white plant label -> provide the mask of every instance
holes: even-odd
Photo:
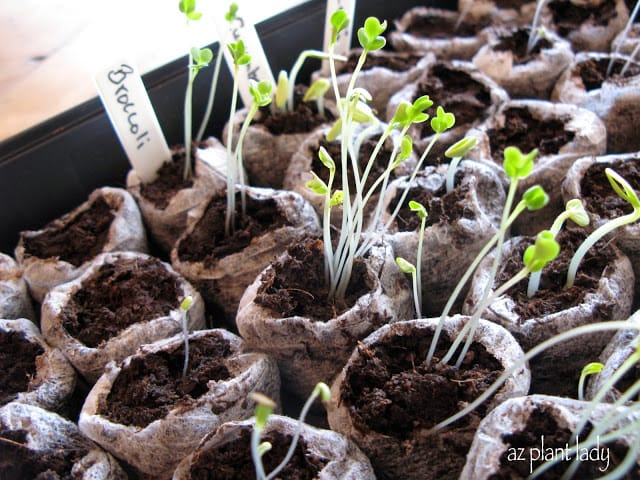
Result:
[[[98,92],[111,123],[123,147],[131,165],[141,180],[146,183],[155,180],[158,170],[164,162],[171,160],[171,153],[163,134],[138,70],[129,62],[122,62],[97,73],[94,77]]]
[[[228,44],[236,42],[241,39],[244,43],[246,52],[251,58],[250,63],[239,67],[237,82],[240,95],[245,106],[252,105],[253,99],[249,90],[249,80],[259,81],[267,81],[275,86],[275,80],[257,32],[248,12],[244,11],[240,8],[235,18],[229,23],[225,18],[225,13],[221,9],[214,15],[222,49],[228,66],[233,75],[234,71],[234,64],[232,55],[227,46]]]
[[[349,19],[347,27],[339,33],[334,49],[334,53],[338,55],[342,55],[346,56],[351,48],[351,41],[353,26],[353,17],[355,9],[356,0],[328,0],[325,19],[323,50],[327,53],[331,39],[331,16],[337,10],[341,9],[345,11]],[[322,62],[322,73],[328,76],[330,72],[328,59]]]

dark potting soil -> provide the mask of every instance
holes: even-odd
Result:
[[[435,192],[418,187],[410,188],[403,204],[399,211],[395,221],[398,231],[404,232],[418,230],[421,224],[421,220],[416,213],[409,208],[409,201],[416,201],[423,205],[427,211],[426,228],[440,223],[447,224],[461,218],[474,219],[476,214],[468,207],[467,197],[470,187],[469,183],[460,183],[465,174],[459,168],[454,177],[454,189],[447,193],[445,183]],[[396,195],[391,201],[388,208],[389,212],[394,211],[403,194],[404,190],[399,190]]]
[[[553,406],[534,409],[527,421],[526,427],[521,431],[502,435],[501,440],[507,447],[501,457],[500,469],[494,474],[490,476],[488,480],[514,480],[528,478],[532,470],[536,469],[552,456],[564,459],[548,470],[538,478],[545,480],[559,480],[571,464],[571,460],[575,457],[575,453],[569,453],[569,449],[576,446],[575,440],[571,441],[572,432],[565,427],[560,427],[553,417]],[[612,471],[620,464],[626,454],[627,448],[619,442],[603,445],[601,443],[599,450],[594,446],[586,451],[580,450],[579,456],[591,455],[591,459],[584,459],[572,478],[581,479],[592,479],[599,478]],[[623,476],[615,477],[628,480],[640,478],[640,470],[636,467]],[[592,427],[588,425],[579,437],[579,441],[584,441]],[[548,455],[553,451],[557,455]]]
[[[250,442],[252,429],[248,427],[243,427],[238,430],[238,436],[214,449],[199,452],[194,459],[190,472],[190,479],[195,480],[242,480],[255,478],[255,471],[251,456]],[[292,480],[310,480],[318,478],[318,474],[328,462],[328,459],[317,456],[310,452],[304,438],[300,438],[291,459],[280,473],[277,478]],[[272,448],[262,456],[264,468],[267,474],[274,470],[285,457],[292,440],[292,436],[275,431],[262,435],[261,440],[271,442]]]
[[[591,58],[577,64],[574,68],[574,72],[578,74],[581,78],[586,91],[590,91],[601,88],[605,79],[614,84],[621,83],[627,78],[640,74],[640,66],[632,63],[625,73],[624,77],[620,75],[625,63],[624,61],[616,59],[613,63],[611,73],[608,77],[607,72],[610,60],[609,58],[603,58],[599,59]]]
[[[226,364],[226,359],[232,352],[228,341],[216,333],[190,340],[187,375],[183,378],[184,346],[182,342],[167,350],[134,357],[128,366],[122,368],[115,380],[108,396],[98,407],[98,413],[105,416],[115,423],[145,427],[155,420],[163,418],[173,409],[187,409],[203,395],[208,392],[208,382],[228,380],[231,376]],[[213,412],[217,406],[211,405]]]
[[[530,33],[530,29],[526,28],[520,28],[515,30],[508,35],[500,36],[500,41],[495,47],[495,51],[511,51],[513,54],[514,64],[523,64],[533,60],[536,56],[540,54],[541,50],[552,48],[553,44],[548,40],[544,38],[540,38],[535,44],[532,50],[528,52],[528,44]]]
[[[58,227],[53,227],[51,223],[45,226],[42,233],[32,238],[23,237],[25,251],[27,255],[39,258],[49,258],[56,257],[77,267],[102,252],[108,237],[110,227],[114,218],[113,211],[118,209],[121,205],[110,206],[103,197],[97,197],[86,210],[81,212],[65,225]]]
[[[484,120],[487,115],[487,110],[491,105],[490,90],[486,86],[475,80],[468,73],[454,68],[444,63],[438,63],[431,68],[429,74],[418,83],[416,97],[428,95],[435,105],[443,107],[445,111],[454,113],[456,126],[473,124]],[[424,122],[421,127],[423,137],[434,135],[429,122]]]
[[[303,102],[302,100],[308,87],[297,85],[294,90],[294,108],[293,112],[276,110],[271,106],[261,108],[253,121],[254,124],[262,124],[273,135],[304,133],[308,133],[324,123],[331,122],[335,119],[331,113],[325,108],[324,115],[319,115],[316,102]]]
[[[415,67],[418,61],[422,59],[424,55],[420,55],[408,52],[394,52],[391,54],[379,54],[374,51],[369,53],[362,68],[363,71],[369,70],[375,67],[379,67],[386,68],[393,71],[400,72],[406,71]],[[337,65],[337,70],[339,74],[346,73],[353,73],[360,57],[360,51],[350,53],[347,62],[339,62]]]
[[[210,268],[223,257],[242,251],[256,238],[268,232],[290,224],[281,212],[273,199],[259,200],[246,195],[246,215],[240,215],[241,197],[239,193],[236,194],[236,222],[232,233],[227,237],[225,230],[226,206],[226,193],[223,192],[212,198],[203,215],[191,233],[180,241],[178,247],[178,256],[182,261],[203,262],[206,267]]]
[[[442,335],[430,366],[426,364],[426,356],[432,340],[432,333],[417,333],[386,340],[369,347],[361,343],[358,347],[358,357],[347,370],[341,393],[341,400],[349,409],[356,428],[363,432],[373,431],[405,441],[409,450],[412,442],[431,442],[433,446],[430,468],[431,477],[426,471],[423,478],[443,479],[458,478],[481,417],[487,412],[485,404],[432,437],[425,437],[423,432],[461,410],[467,404],[474,400],[494,382],[502,372],[501,364],[478,343],[473,343],[460,368],[438,364],[451,343],[446,334]],[[378,478],[385,478],[376,466],[376,458],[371,458]]]
[[[559,312],[581,304],[588,293],[593,293],[597,290],[599,281],[605,269],[615,259],[615,252],[606,240],[602,240],[590,249],[580,264],[573,287],[568,289],[564,288],[566,281],[568,266],[575,251],[586,237],[585,232],[577,228],[569,228],[564,230],[558,235],[557,240],[561,247],[558,257],[547,265],[543,271],[538,292],[531,299],[527,295],[528,279],[523,280],[507,292],[515,301],[514,311],[523,319],[535,318]],[[518,248],[514,248],[508,258],[502,263],[496,278],[496,285],[499,286],[511,278],[523,267],[522,258],[526,247],[532,244],[534,240],[531,236],[528,242],[521,242]],[[601,318],[609,318],[608,312],[600,312]]]
[[[3,373],[0,377],[0,406],[5,404],[16,398],[18,393],[28,391],[32,379],[35,378],[37,365],[37,357],[43,354],[44,350],[39,344],[29,341],[22,332],[0,330],[0,369]]]
[[[324,274],[324,251],[323,242],[318,239],[306,239],[300,242],[290,245],[287,250],[288,256],[284,262],[279,260],[272,263],[271,267],[263,273],[260,286],[255,299],[256,303],[275,312],[279,317],[303,316],[319,321],[326,321],[336,317],[353,306],[358,298],[374,290],[375,281],[367,270],[364,260],[356,259],[344,302],[328,301],[329,291]]]
[[[540,156],[550,155],[558,153],[561,147],[573,140],[575,133],[565,130],[565,122],[560,119],[542,120],[535,118],[527,108],[517,107],[506,109],[504,126],[499,129],[489,129],[487,133],[489,137],[492,156],[495,162],[501,165],[504,159],[504,149],[508,146],[516,146],[523,152],[529,152],[535,148],[538,148]]]
[[[413,20],[407,27],[405,32],[422,38],[442,38],[449,39],[453,37],[474,37],[484,28],[491,24],[491,18],[488,16],[470,21],[463,20],[456,29],[456,21],[445,18],[441,15],[432,15],[416,15]]]
[[[171,161],[166,162],[159,168],[157,178],[152,182],[141,184],[140,191],[141,195],[155,205],[159,209],[165,209],[178,191],[192,187],[193,183],[193,178],[185,179],[184,177],[185,159],[186,157],[184,149],[179,150],[174,146]]]
[[[574,31],[576,31],[583,25],[606,26],[610,20],[616,17],[615,0],[606,0],[598,6],[580,6],[569,1],[559,0],[549,2],[546,7],[551,11],[555,28],[561,37],[565,37]]]
[[[617,195],[611,186],[605,172],[605,168],[610,168],[620,175],[633,187],[635,191],[640,191],[640,156],[637,159],[613,163],[595,163],[587,169],[580,183],[581,193],[585,204],[585,208],[590,212],[594,213],[603,219],[609,219],[616,218],[631,213],[633,209],[630,204]]]
[[[0,424],[0,478],[8,480],[13,479],[54,480],[72,480],[77,477],[70,474],[74,464],[88,453],[88,449],[52,448],[42,448],[35,450],[27,447],[28,439],[28,432],[22,429],[12,430]]]
[[[94,348],[118,334],[132,324],[139,322],[145,322],[166,315],[178,307],[180,290],[177,275],[167,270],[166,266],[158,259],[151,258],[122,261],[114,264],[105,264],[95,273],[83,282],[82,287],[72,295],[71,299],[62,310],[63,324],[68,333],[87,346]]]

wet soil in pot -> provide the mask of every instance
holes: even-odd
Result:
[[[56,257],[77,267],[81,265],[86,261],[101,253],[108,238],[110,227],[114,218],[113,210],[103,197],[98,197],[90,206],[61,228],[47,230],[48,226],[43,227],[44,232],[36,236],[24,238],[25,254],[39,258],[47,258]]]
[[[406,52],[389,52],[389,55],[381,55],[371,51],[367,56],[364,64],[362,68],[363,71],[371,69],[375,67],[382,67],[393,71],[400,72],[407,71],[415,67],[419,60],[423,59],[423,55]],[[338,62],[337,69],[337,74],[348,73],[353,73],[360,57],[360,51],[356,51],[349,54],[347,62]]]
[[[177,276],[167,270],[166,266],[158,259],[151,258],[143,260],[136,260],[134,267],[128,262],[103,265],[98,272],[85,281],[80,289],[74,293],[72,298],[62,310],[63,326],[70,334],[88,347],[95,347],[115,336],[130,325],[169,315],[170,311],[176,309],[180,290]]]
[[[443,357],[450,342],[446,335],[442,336],[431,364],[427,366],[425,360],[433,336],[429,335],[421,338],[414,336],[397,337],[391,342],[376,344],[372,349],[362,345],[357,347],[360,353],[357,359],[347,371],[340,398],[349,406],[356,427],[365,432],[370,430],[410,442],[420,437],[420,431],[427,429],[457,412],[480,395],[502,372],[501,364],[478,343],[473,343],[460,368],[440,365],[438,361]],[[439,432],[433,441],[434,457],[433,478],[456,478],[461,470],[478,425],[486,407],[481,405],[478,409]],[[375,457],[372,461],[375,469]]]
[[[528,29],[521,28],[514,31],[509,35],[501,36],[499,42],[493,49],[497,51],[511,51],[513,54],[513,60],[516,65],[527,63],[534,58],[544,49],[548,49],[554,46],[549,40],[542,38],[538,40],[531,51],[528,50],[529,33]]]
[[[615,83],[620,82],[627,78],[640,74],[640,66],[632,63],[625,73],[624,77],[619,76],[626,62],[617,59],[613,63],[611,74],[607,75],[610,59],[605,57],[600,59],[591,58],[585,61],[578,63],[574,68],[581,78],[585,88],[588,91],[595,90],[601,88],[605,80]]]
[[[35,450],[26,447],[28,440],[28,432],[22,429],[16,430],[7,429],[0,423],[0,478],[4,479],[71,480],[76,477],[71,475],[73,464],[87,454],[89,450],[81,449],[50,448]]]
[[[0,406],[3,405],[16,398],[18,393],[28,391],[31,378],[35,378],[37,357],[44,353],[44,349],[36,343],[28,341],[21,332],[10,330],[0,330],[0,371],[4,372],[0,378]]]
[[[241,427],[238,438],[217,448],[201,452],[194,460],[190,471],[192,480],[206,480],[214,478],[218,480],[240,480],[254,478],[255,471],[251,455],[250,443],[252,429],[248,427]],[[327,463],[326,459],[314,455],[309,452],[304,439],[300,438],[294,452],[293,456],[279,475],[278,478],[302,480],[310,480],[318,478],[318,473]],[[262,458],[266,473],[272,472],[285,457],[292,440],[292,436],[275,431],[262,435],[261,440],[271,442],[272,447]]]
[[[487,133],[489,137],[492,157],[495,162],[501,165],[504,159],[504,150],[507,146],[516,145],[522,151],[527,153],[537,147],[541,156],[557,154],[562,146],[572,141],[575,133],[565,130],[564,122],[558,119],[542,120],[534,118],[527,108],[510,108],[505,111],[505,119],[504,126],[499,129],[489,129]]]
[[[329,291],[324,272],[324,251],[323,242],[318,239],[309,238],[289,246],[285,262],[277,261],[262,276],[262,282],[255,299],[256,303],[275,312],[282,318],[297,316],[307,317],[314,320],[325,321],[336,317],[353,306],[359,298],[374,289],[374,279],[370,278],[363,259],[355,259],[352,276],[343,305],[328,299]]]
[[[435,15],[421,16],[423,15],[417,15],[412,23],[408,26],[405,32],[422,38],[440,38],[467,37],[474,37],[484,28],[491,24],[491,17],[486,17],[476,21],[462,21],[459,26],[452,20]]]
[[[538,458],[541,447],[541,439],[543,438],[545,451],[552,449],[556,453],[560,450],[566,452],[565,448],[570,448],[576,444],[571,441],[572,433],[569,429],[559,426],[555,420],[553,413],[545,408],[539,408],[531,412],[524,430],[500,436],[502,441],[507,447],[500,459],[501,463],[498,471],[489,477],[489,480],[509,480],[519,478],[528,478],[532,470],[537,468],[545,462],[531,456],[535,454]],[[627,447],[618,443],[611,443],[600,447],[600,451],[596,453],[595,446],[590,453],[592,460],[580,462],[580,466],[572,478],[589,479],[602,477],[608,471],[613,471],[626,455]],[[546,471],[540,478],[547,480],[560,480],[571,462],[567,460],[558,462],[554,467]],[[620,479],[635,479],[639,477],[640,471],[636,468]],[[580,439],[586,438],[591,428],[589,423],[580,435]],[[517,460],[513,459],[514,451],[518,456]],[[608,457],[608,461],[603,460]]]
[[[133,425],[143,428],[155,420],[163,418],[174,408],[188,409],[197,399],[208,391],[208,382],[229,379],[231,375],[224,360],[232,353],[229,342],[219,335],[208,335],[194,339],[189,342],[189,361],[187,375],[183,378],[184,352],[184,344],[181,343],[169,350],[156,352],[132,358],[131,363],[120,371],[105,402],[98,407],[98,413],[105,416],[115,423],[126,425]]]
[[[548,3],[547,8],[551,11],[555,30],[563,37],[565,37],[575,30],[579,30],[580,26],[588,22],[593,25],[606,26],[608,22],[616,16],[616,2],[608,0],[602,2],[597,6],[587,6],[585,7],[574,4],[574,2],[562,0],[563,1],[552,1]]]
[[[159,209],[163,209],[167,207],[174,196],[179,191],[193,186],[193,179],[184,179],[185,159],[186,157],[183,149],[178,150],[178,147],[174,147],[171,161],[166,162],[159,168],[157,178],[152,182],[146,183],[142,183],[140,189],[142,196],[154,204]]]

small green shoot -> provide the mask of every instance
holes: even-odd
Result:
[[[597,362],[591,362],[584,366],[581,372],[579,380],[578,389],[578,399],[582,401],[584,398],[584,387],[588,376],[600,373],[604,367],[604,364]]]
[[[456,171],[460,161],[469,151],[477,145],[478,141],[477,137],[465,137],[454,144],[445,151],[445,156],[451,159],[445,177],[445,182],[446,192],[449,193],[454,190],[454,180]]]
[[[540,28],[538,27],[543,9],[548,0],[538,0],[536,4],[536,8],[530,29],[528,42],[527,45],[527,53],[530,54],[539,40],[544,34],[544,28]]]
[[[412,282],[414,298],[414,303],[416,314],[416,318],[421,318],[421,302],[420,295],[417,278],[417,271],[416,266],[411,263],[402,257],[396,257],[395,261],[401,271],[406,274],[410,274],[412,278]],[[419,256],[418,261],[419,263]]]
[[[319,397],[322,402],[326,405],[330,402],[331,396],[329,387],[324,382],[319,382],[315,387],[303,406],[297,423],[298,427],[285,457],[277,467],[270,473],[266,476],[261,456],[271,448],[270,442],[260,442],[260,437],[266,426],[269,418],[276,406],[275,402],[268,397],[262,394],[254,392],[250,394],[251,398],[256,402],[255,421],[251,439],[251,445],[252,457],[256,472],[256,480],[274,480],[277,476],[286,466],[292,457],[300,437],[304,421],[308,412],[315,400]]]
[[[196,11],[196,0],[179,0],[179,9],[185,16],[188,21],[194,21],[198,20],[202,17],[202,13]]]
[[[181,320],[184,343],[184,360],[183,371],[182,375],[184,379],[186,376],[188,368],[189,356],[189,344],[188,321],[188,312],[193,304],[193,296],[186,296],[181,303],[179,308]]]
[[[324,103],[324,99],[325,95],[331,86],[330,82],[326,79],[321,78],[312,83],[312,84],[306,92],[303,98],[303,102],[308,102],[315,101],[317,106],[318,114],[323,117],[325,116]]]
[[[616,229],[633,223],[640,219],[640,201],[633,187],[620,175],[610,168],[606,168],[605,173],[615,193],[630,204],[633,208],[632,212],[623,216],[611,219],[592,232],[582,243],[576,251],[569,265],[565,288],[571,288],[574,284],[577,271],[579,265],[589,249],[602,238]]]

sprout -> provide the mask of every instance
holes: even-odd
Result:
[[[584,398],[584,387],[587,376],[596,374],[601,372],[604,367],[604,364],[597,362],[591,362],[584,366],[581,372],[579,380],[578,389],[578,399],[582,401]]]
[[[182,301],[179,308],[184,342],[184,359],[183,372],[182,376],[185,377],[188,369],[189,355],[189,345],[188,322],[188,312],[193,304],[193,299],[191,296],[187,296]]]
[[[446,193],[453,191],[454,187],[454,181],[455,173],[459,163],[462,159],[471,149],[475,147],[478,141],[477,137],[465,137],[454,144],[445,151],[445,156],[451,159],[450,163],[445,176]]]
[[[412,278],[413,291],[414,295],[414,302],[416,314],[416,318],[421,318],[421,303],[418,284],[417,280],[416,267],[411,263],[402,257],[396,257],[395,261],[399,268],[403,273],[410,274]],[[418,262],[421,260],[418,256]]]
[[[543,8],[547,1],[548,0],[537,0],[536,8],[530,29],[529,37],[527,47],[527,54],[530,54],[541,37],[543,37],[545,33],[545,29],[542,27],[538,28],[538,26]]]
[[[578,266],[589,249],[602,238],[614,230],[637,221],[640,217],[640,201],[632,186],[620,175],[610,168],[606,168],[605,173],[615,193],[630,204],[633,208],[632,212],[624,216],[611,219],[592,232],[583,242],[576,251],[569,265],[565,288],[570,288],[573,286]]]
[[[272,447],[269,442],[260,442],[261,434],[267,424],[269,418],[276,406],[275,402],[265,395],[255,392],[250,393],[250,398],[256,402],[255,421],[251,439],[251,446],[252,458],[256,472],[256,476],[257,480],[273,480],[286,466],[291,459],[298,443],[304,421],[309,410],[315,400],[319,397],[324,404],[330,402],[331,395],[329,387],[324,382],[319,382],[314,389],[304,404],[297,422],[297,428],[285,457],[272,472],[266,476],[262,462],[262,455]]]

